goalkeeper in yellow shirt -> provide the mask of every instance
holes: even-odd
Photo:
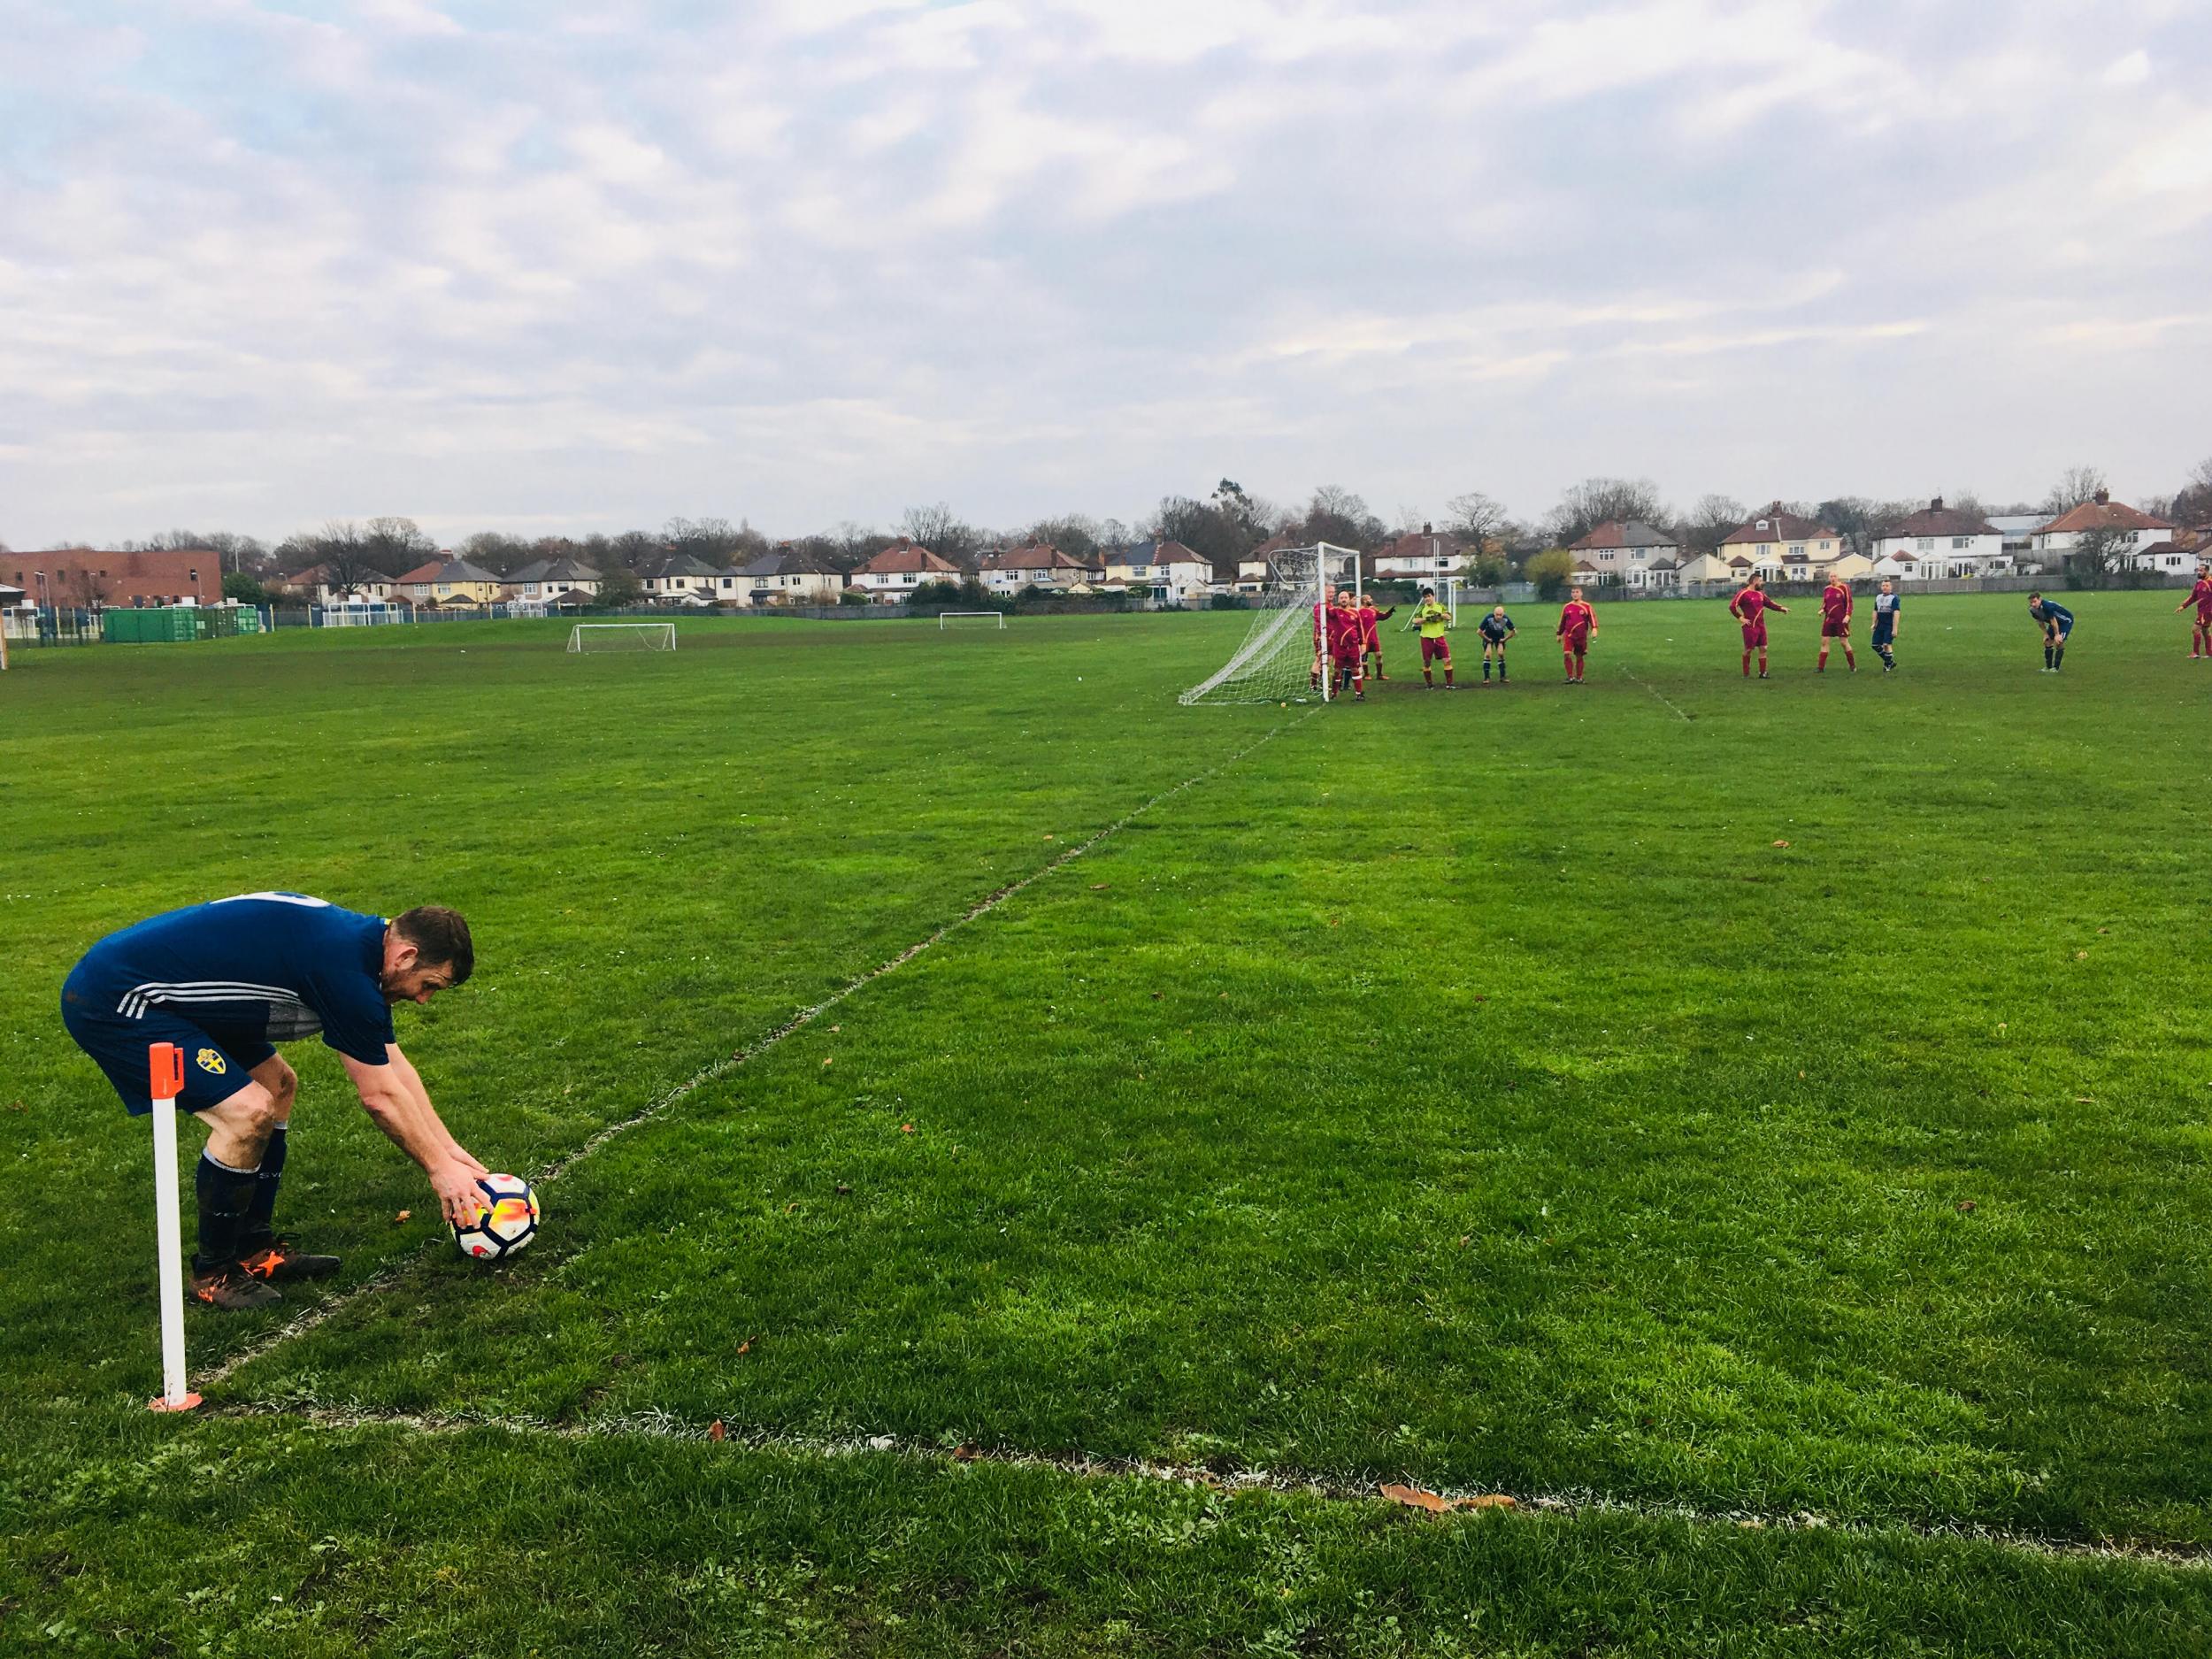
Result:
[[[1413,622],[1419,631],[1422,670],[1425,684],[1432,689],[1435,684],[1432,664],[1441,662],[1446,690],[1455,688],[1450,648],[1445,634],[1454,626],[1450,608],[1438,601],[1433,588],[1424,588],[1420,603],[1414,611]]]

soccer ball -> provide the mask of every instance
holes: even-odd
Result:
[[[456,1241],[463,1254],[481,1260],[500,1260],[521,1251],[536,1234],[541,1213],[538,1200],[527,1181],[511,1174],[490,1174],[480,1178],[476,1183],[488,1202],[471,1225],[453,1227]]]

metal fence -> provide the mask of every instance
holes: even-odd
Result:
[[[0,627],[12,647],[33,647],[98,644],[102,639],[98,611],[87,608],[44,606],[34,610],[10,610],[0,613]]]

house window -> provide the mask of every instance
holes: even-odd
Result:
[[[1968,549],[1970,545],[1970,538],[1961,536],[1953,538],[1952,542],[1953,549]]]
[[[1802,562],[1806,557],[1806,549],[1804,544],[1794,544],[1790,547],[1789,557],[1792,561]]]
[[[1933,538],[1930,537],[1916,538],[1916,550],[1924,552],[1932,550],[1934,544]]]
[[[196,588],[200,580],[199,572],[196,568],[192,568],[189,572],[189,580]],[[104,577],[106,572],[103,571],[99,573]]]

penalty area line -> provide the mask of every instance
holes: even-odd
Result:
[[[1686,723],[1694,723],[1695,718],[1684,710],[1653,686],[1624,666],[1620,670],[1625,677],[1643,689],[1665,707]]]
[[[954,933],[985,917],[1036,883],[1087,855],[1138,818],[1240,762],[1280,734],[1295,728],[1319,710],[1317,705],[1295,718],[1275,726],[1251,742],[1202,771],[1160,791],[1033,871],[977,900],[958,915],[891,957],[852,979],[822,999],[726,1056],[712,1061],[655,1097],[638,1113],[597,1130],[573,1151],[555,1159],[534,1179],[534,1186],[549,1183],[615,1138],[660,1118],[693,1094],[762,1055],[880,979],[899,970]],[[205,1373],[202,1386],[212,1388],[290,1340],[316,1329],[371,1293],[388,1286],[442,1241],[435,1233],[420,1249],[396,1257],[352,1286],[321,1302],[242,1348]]]
[[[1573,1521],[1586,1516],[1615,1516],[1710,1528],[1829,1534],[1870,1540],[1899,1537],[1974,1544],[2048,1559],[2116,1561],[2194,1571],[2212,1568],[2212,1549],[2059,1538],[1967,1524],[1942,1525],[1908,1520],[1837,1520],[1816,1513],[1707,1509],[1687,1504],[1622,1499],[1578,1489],[1536,1495],[1421,1489],[1407,1481],[1394,1500],[1380,1478],[1331,1479],[1280,1470],[1216,1468],[1151,1459],[1095,1457],[1081,1452],[1051,1454],[970,1444],[949,1448],[940,1442],[886,1434],[818,1435],[770,1429],[726,1429],[719,1418],[707,1424],[657,1410],[569,1423],[517,1414],[424,1413],[282,1403],[219,1405],[206,1414],[242,1419],[280,1419],[340,1431],[386,1428],[426,1435],[488,1432],[565,1440],[659,1440],[799,1457],[889,1456],[950,1466],[979,1465],[1050,1471],[1079,1480],[1148,1479],[1224,1493],[1262,1492],[1338,1503],[1415,1502],[1411,1507],[1477,1517],[1502,1511]]]

